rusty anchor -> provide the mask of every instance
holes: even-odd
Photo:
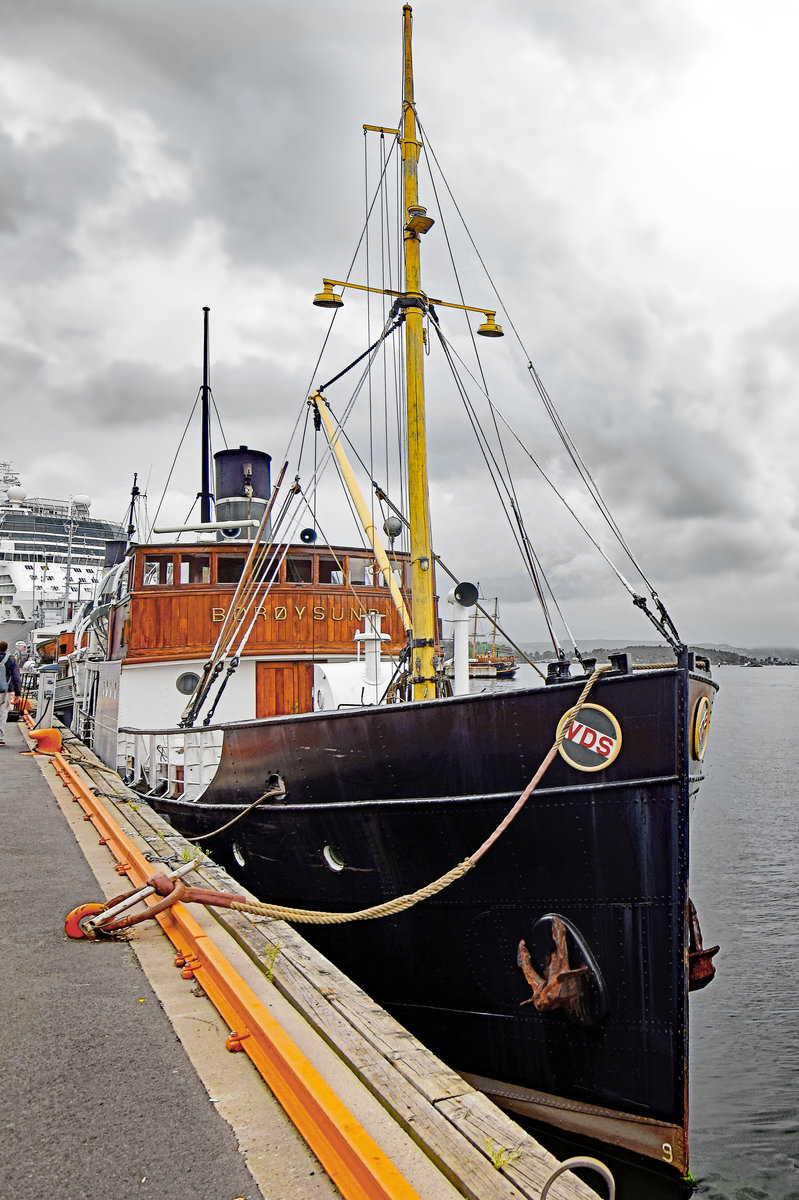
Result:
[[[689,991],[699,990],[711,982],[715,976],[715,969],[712,959],[719,950],[719,945],[707,949],[703,947],[702,935],[695,906],[689,898]]]
[[[583,1014],[585,988],[588,981],[589,967],[585,964],[575,968],[571,968],[565,926],[561,918],[553,914],[551,918],[551,932],[555,948],[547,957],[543,976],[536,971],[525,941],[521,940],[518,947],[517,962],[534,994],[521,1004],[533,1004],[537,1011],[544,1012],[561,1009],[573,1019],[581,1019]]]

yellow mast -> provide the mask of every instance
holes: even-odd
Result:
[[[404,238],[405,262],[407,410],[410,544],[411,552],[411,587],[413,607],[412,672],[414,701],[434,697],[436,693],[435,674],[433,662],[436,638],[436,624],[430,532],[423,369],[423,321],[425,301],[421,288],[420,251],[420,235],[410,224],[418,205],[417,166],[420,146],[416,136],[411,38],[412,8],[407,4],[403,7],[404,43],[404,73],[403,116],[401,144],[403,159],[403,197],[406,221]]]
[[[403,117],[401,130],[387,130],[381,126],[364,125],[364,130],[395,133],[399,141],[403,160],[403,181],[405,290],[383,289],[341,280],[323,279],[323,290],[314,297],[314,305],[334,310],[342,306],[344,298],[333,291],[335,286],[397,297],[397,304],[405,315],[408,466],[409,485],[408,512],[410,532],[412,617],[413,627],[409,634],[411,655],[410,666],[413,701],[436,697],[437,681],[434,662],[437,633],[429,509],[423,365],[424,357],[424,315],[429,304],[485,314],[485,321],[476,329],[479,336],[500,337],[504,334],[495,319],[496,311],[426,297],[421,286],[420,235],[426,233],[435,222],[418,203],[418,179],[417,172],[420,144],[417,139],[411,44],[412,9],[409,3],[403,6]]]

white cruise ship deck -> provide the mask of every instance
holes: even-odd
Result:
[[[92,598],[98,578],[104,568],[107,543],[125,537],[121,525],[91,516],[89,497],[79,495],[63,500],[27,497],[18,474],[9,462],[0,462],[0,639],[12,644],[23,638],[33,626],[53,623],[69,616],[72,606]]]

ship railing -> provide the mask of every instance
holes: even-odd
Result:
[[[224,732],[218,729],[172,729],[146,730],[123,728],[117,734],[117,769],[129,785],[144,796],[195,801],[203,794],[216,773],[221,757]]]

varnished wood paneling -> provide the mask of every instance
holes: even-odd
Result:
[[[312,664],[301,662],[257,662],[256,667],[256,717],[260,718],[311,711],[312,703],[313,669]]]
[[[405,643],[404,630],[389,595],[383,590],[364,590],[356,596],[344,589],[283,586],[275,589],[255,608],[255,621],[244,651],[244,655],[355,653],[355,633],[363,630],[365,613],[373,609],[383,614],[382,628],[391,638],[384,648],[396,653]],[[141,661],[175,657],[208,656],[215,644],[232,601],[234,589],[208,588],[141,589],[132,596],[128,659]],[[252,610],[245,623],[245,628],[252,618]]]

